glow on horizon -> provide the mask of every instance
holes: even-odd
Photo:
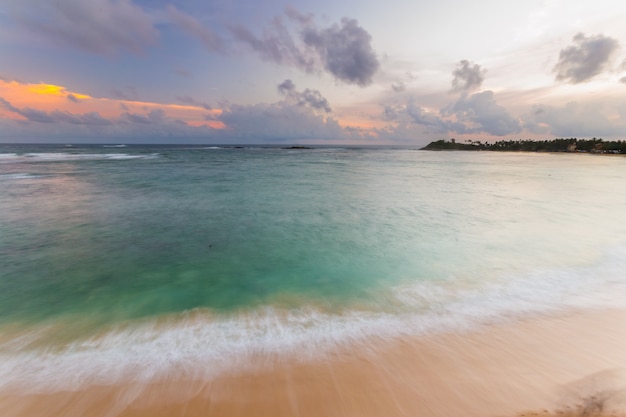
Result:
[[[194,127],[205,126],[215,129],[224,129],[225,125],[220,120],[207,120],[207,116],[217,116],[222,113],[222,109],[212,109],[208,110],[200,106],[175,104],[169,104],[108,98],[97,98],[86,94],[70,91],[65,87],[46,83],[28,84],[23,84],[16,81],[6,81],[0,80],[0,96],[10,103],[13,107],[46,112],[65,112],[71,115],[77,115],[89,113],[96,113],[107,119],[119,118],[124,114],[133,114],[147,115],[150,111],[157,110],[163,111],[166,116],[183,122]],[[0,105],[0,116],[16,120],[28,120],[25,116]]]
[[[92,140],[108,137],[144,138],[154,136],[156,141],[177,140],[285,142],[324,141],[331,143],[426,143],[435,139],[454,137],[458,140],[545,139],[568,136],[622,139],[626,128],[626,3],[615,0],[583,0],[573,5],[562,0],[482,0],[471,3],[455,0],[409,2],[405,0],[346,2],[271,1],[261,5],[238,1],[212,4],[171,0],[167,4],[133,0],[66,0],[59,2],[9,1],[0,16],[0,141],[49,137],[49,132]]]
[[[87,99],[92,97],[84,94],[74,93],[69,93],[65,87],[49,84],[41,83],[39,84],[29,84],[27,87],[28,91],[38,94],[43,95],[54,95],[67,97],[71,94],[73,96],[77,99]]]

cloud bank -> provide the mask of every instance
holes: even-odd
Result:
[[[221,103],[226,107],[215,109],[188,96],[177,97],[184,105],[95,98],[67,91],[64,87],[40,84],[27,84],[0,81],[0,114],[0,141],[10,141],[33,138],[42,141],[78,141],[103,140],[139,142],[145,141],[175,143],[203,142],[224,143],[260,143],[275,142],[368,140],[372,138],[371,132],[354,127],[341,126],[336,118],[330,116],[331,106],[318,90],[305,89],[300,91],[290,79],[276,86],[284,98],[276,102],[241,105]],[[69,96],[80,97],[77,102],[70,100]]]

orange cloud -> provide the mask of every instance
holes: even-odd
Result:
[[[158,109],[162,110],[166,117],[178,120],[195,127],[204,126],[222,130],[225,126],[222,122],[211,119],[222,113],[220,109],[207,110],[201,106],[157,103],[106,98],[96,98],[89,95],[71,91],[64,87],[46,83],[30,84],[0,80],[0,97],[10,103],[13,107],[22,109],[26,108],[46,112],[60,111],[75,115],[79,115],[87,113],[97,113],[108,119],[115,119],[120,117],[125,113],[132,113],[146,115],[151,111]],[[0,117],[21,120],[26,118],[5,106],[0,106]]]
[[[78,99],[84,99],[91,98],[90,96],[82,94],[68,92],[64,87],[48,84],[30,84],[26,85],[27,91],[40,95],[50,95],[68,97],[70,94],[74,97]]]

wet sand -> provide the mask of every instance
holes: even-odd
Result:
[[[0,414],[4,417],[73,416],[142,417],[215,416],[362,416],[432,416],[453,417],[535,415],[594,415],[595,411],[626,416],[626,311],[570,312],[554,317],[537,317],[519,322],[484,327],[472,332],[383,340],[374,339],[346,347],[315,361],[304,362],[290,358],[258,358],[259,366],[254,370],[222,376],[210,381],[199,381],[173,375],[166,380],[151,384],[124,383],[114,386],[92,386],[78,392],[60,392],[34,395],[23,392],[0,392]]]

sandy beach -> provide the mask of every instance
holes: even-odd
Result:
[[[30,394],[26,392],[4,392],[0,394],[0,405],[3,417],[70,416],[170,417],[185,416],[445,416],[483,417],[531,414],[561,414],[590,415],[599,410],[608,415],[623,415],[626,410],[626,311],[592,311],[563,314],[483,327],[472,332],[434,335],[424,337],[392,340],[370,340],[366,343],[343,347],[322,359],[307,362],[286,358],[259,358],[260,365],[253,371],[222,376],[210,381],[193,380],[174,375],[166,380],[149,384],[123,383],[113,386],[91,386],[77,392],[58,392],[43,394]]]

